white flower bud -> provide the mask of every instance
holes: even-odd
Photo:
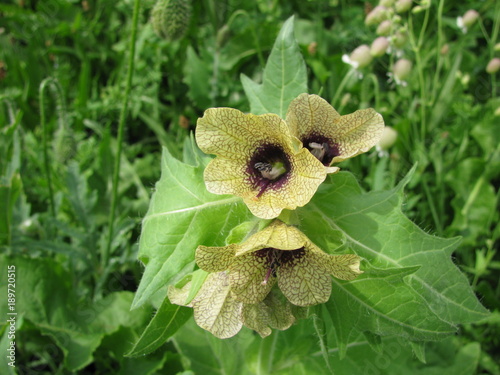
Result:
[[[387,38],[383,36],[377,38],[372,42],[370,51],[371,55],[375,57],[379,57],[383,55],[387,50],[389,46],[389,42]]]
[[[500,67],[500,58],[493,58],[488,64],[486,68],[486,71],[490,74],[494,74],[499,71]]]
[[[408,77],[411,71],[412,67],[412,62],[407,59],[402,58],[395,63],[392,70],[395,78],[396,80],[403,81]]]
[[[395,6],[396,13],[404,13],[408,11],[409,11],[412,5],[412,0],[398,0],[395,5]]]
[[[386,7],[382,6],[378,5],[380,6],[377,6],[367,15],[365,19],[365,23],[367,26],[379,24],[383,21],[389,18],[389,11]]]
[[[372,56],[370,52],[370,47],[367,45],[362,45],[358,47],[351,53],[350,58],[351,62],[352,62],[356,63],[358,68],[362,68],[368,66],[372,61]]]
[[[387,126],[385,126],[383,130],[381,138],[377,146],[382,150],[386,150],[393,146],[397,139],[398,135],[397,131],[391,127]]]
[[[391,21],[387,20],[386,20],[379,24],[379,25],[377,28],[376,33],[381,36],[386,36],[390,35],[391,31],[392,25]]]
[[[469,28],[476,22],[479,17],[479,13],[477,11],[470,9],[472,10],[468,10],[463,16],[462,19],[463,25],[467,28]]]

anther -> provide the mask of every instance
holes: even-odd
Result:
[[[270,180],[274,180],[276,179],[286,172],[286,170],[281,162],[275,163],[273,164],[265,162],[258,162],[254,164],[254,166],[261,174],[263,178]]]
[[[321,144],[319,143],[314,142],[310,142],[308,146],[312,149],[310,151],[318,160],[322,161],[326,153],[329,149],[329,145],[325,142]]]

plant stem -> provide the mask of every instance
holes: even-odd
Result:
[[[416,64],[418,73],[420,90],[420,112],[421,116],[420,137],[420,141],[425,150],[425,139],[427,130],[426,117],[426,107],[425,94],[426,88],[422,62],[421,57],[421,46],[423,42],[423,38],[425,30],[428,21],[429,7],[425,14],[424,22],[421,29],[418,41],[415,41],[413,33],[413,24],[411,16],[409,19],[410,31],[411,29],[410,37],[410,41],[415,54]]]
[[[51,176],[49,160],[47,142],[47,131],[45,111],[45,89],[49,84],[53,84],[53,78],[50,77],[43,80],[39,88],[40,117],[42,129],[42,139],[43,153],[45,174],[46,176],[49,193],[49,205],[51,214],[54,219],[56,218],[55,210],[54,195]]]
[[[425,193],[429,202],[429,205],[433,219],[435,223],[438,234],[438,235],[442,235],[443,230],[442,227],[441,221],[439,217],[433,197],[431,193],[428,185],[427,178],[423,178],[422,180]]]
[[[335,108],[337,102],[340,96],[340,95],[343,91],[345,86],[349,80],[356,71],[353,67],[344,77],[342,80],[335,93],[335,95],[332,101],[331,100],[331,105]]]
[[[128,104],[131,88],[134,69],[135,51],[135,47],[137,35],[138,15],[139,17],[140,0],[135,0],[134,5],[131,36],[130,37],[129,51],[128,70],[126,80],[126,86],[119,119],[117,141],[117,151],[115,161],[112,185],[112,199],[109,217],[109,230],[107,243],[102,254],[101,263],[102,270],[105,270],[109,260],[113,236],[115,216],[118,197],[118,186],[120,170],[123,137],[126,117],[128,109]]]
[[[443,28],[442,19],[444,3],[444,0],[440,0],[438,7],[437,21],[438,23],[438,35],[436,49],[436,55],[437,67],[434,76],[432,91],[430,103],[434,104],[436,97],[436,92],[437,92],[439,76],[441,71],[443,62],[443,58],[441,54],[441,50],[443,46]]]

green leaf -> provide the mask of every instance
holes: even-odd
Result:
[[[240,198],[232,196],[211,194],[206,189],[203,177],[203,171],[210,158],[198,156],[186,157],[192,164],[194,159],[199,161],[197,165],[186,164],[172,157],[167,148],[163,148],[162,163],[162,174],[153,194],[148,212],[143,221],[138,257],[145,264],[146,268],[134,300],[133,308],[137,308],[152,298],[154,294],[193,270],[194,264],[194,252],[198,245],[213,246],[222,246],[231,229],[241,222],[252,216]],[[162,290],[163,296],[167,293]]]
[[[307,73],[305,64],[294,36],[294,32],[293,24],[294,18],[292,15],[283,25],[274,45],[263,73],[263,83],[259,84],[253,81],[242,73],[241,79],[245,93],[250,102],[251,113],[258,115],[266,113],[274,113],[284,118],[289,105],[292,100],[302,93],[307,92]]]
[[[167,297],[165,298],[162,304],[149,324],[139,339],[134,346],[126,355],[128,357],[136,357],[147,354],[155,350],[165,343],[165,341],[173,335],[193,314],[193,309],[171,304]]]
[[[93,354],[105,336],[114,333],[121,327],[133,327],[142,326],[149,315],[149,309],[144,309],[132,312],[130,310],[133,294],[129,292],[118,292],[112,293],[95,303],[77,300],[74,287],[75,282],[71,273],[63,269],[60,264],[51,259],[45,258],[34,259],[23,257],[12,257],[0,256],[0,269],[6,270],[8,265],[14,265],[16,269],[16,311],[24,313],[24,319],[30,321],[44,335],[51,337],[64,354],[64,366],[70,371],[75,371],[82,368],[93,361]],[[3,272],[0,282],[0,293],[6,296],[6,277],[7,273]],[[6,304],[2,302],[0,306],[0,313],[6,317]]]
[[[455,332],[457,324],[473,322],[485,317],[488,313],[477,300],[466,278],[451,261],[451,254],[458,246],[460,239],[444,239],[426,234],[404,216],[400,209],[403,198],[403,188],[410,178],[411,172],[395,189],[388,191],[376,191],[364,194],[351,174],[343,172],[331,176],[320,188],[309,204],[299,210],[300,228],[314,242],[322,242],[323,232],[314,229],[328,226],[343,233],[350,248],[363,259],[365,274],[350,282],[333,281],[332,297],[327,306],[335,326],[341,357],[351,339],[365,330],[381,335],[398,335],[415,340],[437,340]]]

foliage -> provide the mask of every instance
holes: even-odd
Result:
[[[499,301],[498,214],[500,163],[498,120],[498,77],[484,72],[489,59],[497,55],[500,5],[495,1],[454,3],[440,0],[418,12],[401,13],[399,23],[406,31],[406,43],[358,71],[341,61],[343,55],[376,38],[375,28],[364,25],[363,3],[342,1],[242,2],[192,2],[191,19],[182,39],[170,42],[156,36],[150,23],[153,0],[141,2],[135,61],[121,162],[113,234],[109,237],[109,214],[113,199],[112,178],[118,146],[115,128],[124,97],[134,2],[121,0],[109,8],[104,2],[36,1],[4,1],[0,6],[0,79],[2,83],[0,117],[0,294],[6,296],[6,265],[16,265],[17,284],[16,369],[0,361],[1,373],[144,373],[271,373],[275,374],[330,373],[430,373],[499,374]],[[217,246],[239,241],[253,218],[239,198],[209,194],[203,182],[203,170],[210,159],[198,150],[190,133],[207,107],[233,107],[244,111],[285,113],[290,100],[305,91],[323,96],[342,114],[373,106],[399,134],[394,146],[341,163],[342,172],[327,179],[308,206],[297,210],[296,223],[310,239],[325,250],[358,253],[365,273],[355,282],[334,281],[331,302],[310,309],[309,316],[286,331],[276,331],[263,340],[246,328],[232,339],[220,340],[194,325],[189,308],[172,305],[165,298],[167,284],[202,283],[204,274],[192,274],[196,245]],[[386,77],[401,54],[414,64],[404,87]],[[464,34],[454,20],[474,6],[481,16]],[[8,326],[2,318],[0,347],[6,352]],[[7,317],[6,297],[1,297],[0,315]],[[112,245],[107,263],[102,261],[108,241]],[[41,83],[50,76],[52,84],[40,91]],[[282,49],[273,46],[277,35]]]

